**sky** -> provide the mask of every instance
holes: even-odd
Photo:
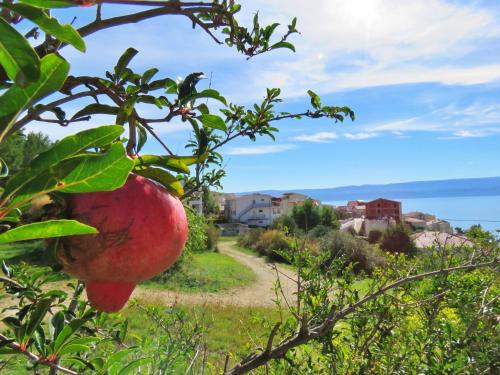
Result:
[[[235,103],[249,106],[263,98],[266,87],[281,87],[284,101],[279,110],[299,113],[309,107],[308,88],[320,94],[324,104],[352,107],[356,114],[356,121],[337,123],[324,119],[285,120],[277,123],[280,131],[275,142],[268,138],[235,141],[222,149],[227,176],[223,181],[224,191],[233,192],[272,189],[315,188],[427,180],[500,176],[500,1],[427,0],[411,1],[401,0],[250,0],[244,2],[239,23],[248,25],[257,10],[263,22],[279,22],[284,26],[296,15],[300,34],[291,38],[298,51],[278,50],[248,60],[233,49],[217,45],[200,29],[193,30],[188,19],[170,16],[100,32],[86,38],[88,52],[84,54],[67,47],[60,52],[71,62],[71,74],[101,75],[112,67],[122,52],[131,45],[140,51],[131,66],[140,72],[156,66],[164,77],[183,77],[192,72],[204,72],[211,80],[203,80],[201,87],[211,86]],[[157,127],[158,134],[178,152],[185,153],[183,146],[190,130],[184,123],[174,122]],[[28,130],[43,131],[55,140],[86,127],[108,124],[112,118],[95,117],[91,122],[75,124],[65,128],[41,124],[30,125]],[[73,8],[56,13],[69,22],[76,16],[75,27],[88,23],[94,15],[92,8]],[[121,6],[104,5],[104,17],[134,10]],[[160,146],[151,141],[145,151],[161,153]],[[81,104],[66,108],[69,113],[78,109]]]

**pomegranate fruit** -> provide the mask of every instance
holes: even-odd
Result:
[[[187,238],[188,227],[184,207],[179,199],[171,195],[161,186],[143,177],[131,174],[123,187],[111,192],[72,194],[68,201],[68,209],[69,217],[97,228],[99,233],[94,235],[72,236],[63,238],[56,254],[58,259],[67,273],[85,281],[88,300],[92,306],[101,311],[112,312],[120,310],[128,300],[136,284],[162,272],[172,265],[180,254]]]

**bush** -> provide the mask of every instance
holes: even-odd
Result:
[[[218,240],[220,236],[220,230],[216,227],[213,225],[208,225],[206,228],[206,236],[207,238],[206,243],[206,247],[208,250],[212,250],[217,251],[217,248]]]
[[[256,244],[260,239],[261,234],[265,232],[265,230],[261,228],[252,228],[244,235],[238,239],[238,244],[243,247],[250,248],[254,249]]]
[[[297,232],[298,227],[293,218],[293,217],[287,214],[283,214],[275,220],[274,221],[272,225],[272,229],[277,229],[287,233],[293,234]]]
[[[254,248],[258,253],[262,255],[267,257],[268,259],[281,262],[286,260],[278,252],[285,251],[290,251],[290,246],[283,232],[276,230],[268,230],[261,234],[260,238]]]
[[[368,242],[371,244],[375,244],[379,242],[383,235],[383,232],[379,230],[375,229],[374,229],[370,231],[368,235]]]
[[[308,236],[314,238],[319,238],[323,237],[332,230],[332,228],[328,226],[322,225],[318,225],[309,231]]]
[[[376,267],[381,267],[385,265],[385,259],[378,249],[368,244],[365,240],[351,236],[349,233],[338,231],[331,231],[320,241],[319,250],[321,254],[325,255],[325,260],[322,267],[328,268],[334,260],[340,257],[344,259],[344,265],[354,264],[354,272],[364,271],[370,274]]]
[[[402,224],[398,224],[395,226],[390,226],[384,233],[381,240],[380,247],[384,250],[393,253],[403,253],[409,255],[415,254],[416,249],[415,245],[412,240],[410,236],[410,232],[407,227]]]

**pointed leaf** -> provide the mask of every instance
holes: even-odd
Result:
[[[30,320],[28,324],[26,333],[30,337],[35,330],[41,323],[51,306],[52,300],[51,298],[47,298],[39,301],[30,316]]]
[[[11,80],[16,82],[19,86],[26,87],[29,83],[37,81],[40,76],[40,61],[37,54],[24,37],[13,27],[0,17],[0,65],[2,65],[7,75]]]
[[[136,49],[132,48],[128,48],[121,56],[118,61],[116,66],[115,67],[115,75],[118,80],[124,72],[126,70],[125,69],[138,52]]]
[[[27,224],[10,230],[1,234],[0,235],[0,243],[6,243],[36,239],[49,238],[73,235],[94,234],[98,233],[96,229],[92,227],[74,220],[60,219],[62,220],[52,220],[36,223]]]
[[[92,148],[104,147],[118,138],[124,131],[123,127],[116,125],[108,125],[86,130],[64,138],[48,150],[38,155],[31,163],[29,168],[17,174],[8,182],[2,198],[6,199],[21,188],[29,184],[41,174],[50,175],[48,170],[54,167],[62,161],[78,154],[87,149]]]
[[[227,106],[227,102],[225,98],[222,96],[220,94],[217,90],[211,89],[207,89],[195,94],[194,94],[189,97],[189,100],[194,100],[202,98],[209,98],[217,100]]]
[[[64,327],[57,337],[54,343],[54,353],[58,353],[59,351],[67,340],[86,322],[86,319],[74,319],[68,324],[64,326]]]
[[[141,155],[134,159],[135,166],[141,166],[154,165],[181,173],[189,173],[190,171],[186,164],[180,160],[172,156],[145,155]]]
[[[203,114],[198,117],[205,127],[207,127],[220,130],[225,132],[227,131],[227,127],[223,119],[220,117],[216,115],[208,114]]]
[[[47,15],[47,13],[40,9],[26,4],[4,4],[3,7],[11,10],[36,24],[45,32],[53,36],[62,42],[70,44],[80,51],[85,53],[85,42],[77,31],[69,24],[61,25],[58,20]]]
[[[184,196],[184,192],[182,184],[170,173],[162,169],[150,167],[146,167],[133,171],[137,174],[150,179],[157,182],[166,188],[170,193],[180,197]]]
[[[58,90],[62,85],[66,79],[69,68],[69,64],[63,59],[54,54],[49,54],[42,59],[40,68],[41,74],[39,79],[24,88],[17,86],[13,86],[0,97],[0,142],[4,139],[7,133],[11,128],[15,119],[22,111],[41,99]]]
[[[290,43],[285,41],[281,41],[271,46],[270,49],[286,48],[291,50],[294,52],[296,52],[294,45]]]
[[[119,107],[96,103],[88,105],[73,115],[72,119],[77,119],[85,116],[97,114],[101,114],[116,115],[119,113],[120,109]]]
[[[33,6],[45,9],[54,8],[60,8],[69,7],[80,6],[75,1],[71,0],[19,0],[19,2],[29,4]]]

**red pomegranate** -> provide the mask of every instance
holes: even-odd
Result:
[[[162,272],[172,265],[180,254],[187,238],[188,227],[184,207],[179,199],[169,194],[164,188],[145,178],[135,175],[130,175],[126,183],[122,188],[109,192],[88,193],[71,195],[68,204],[69,217],[98,228],[99,234],[63,238],[57,256],[67,273],[85,281],[88,299],[93,307],[101,311],[112,312],[120,310],[128,300],[136,284]]]

